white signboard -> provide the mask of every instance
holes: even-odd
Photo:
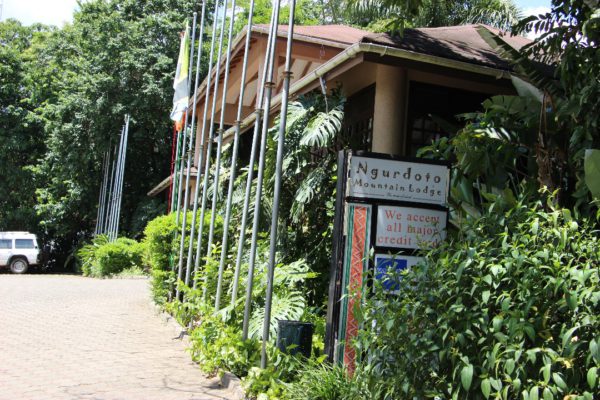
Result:
[[[446,206],[449,181],[449,167],[442,165],[429,164],[356,156],[351,156],[349,164],[349,176],[347,196],[353,197],[415,202],[440,205]]]
[[[417,249],[435,247],[445,239],[446,233],[447,211],[407,207],[388,206],[378,205],[375,245],[381,247],[412,249]]]

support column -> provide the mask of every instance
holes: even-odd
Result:
[[[389,154],[402,155],[404,150],[405,120],[405,116],[407,89],[406,69],[390,66],[378,63],[376,73],[376,87],[374,111],[372,151],[376,152]]]

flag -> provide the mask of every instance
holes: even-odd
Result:
[[[176,121],[181,121],[184,114],[187,109],[189,101],[188,75],[189,69],[189,58],[190,42],[189,25],[186,25],[185,33],[181,37],[180,49],[177,66],[175,78],[173,86],[174,91],[173,104],[173,108],[170,115],[171,120]]]

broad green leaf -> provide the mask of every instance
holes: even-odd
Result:
[[[532,400],[538,400],[539,398],[539,390],[538,386],[535,386],[531,388],[529,392],[529,399]]]
[[[589,190],[594,198],[600,198],[600,150],[592,149],[588,149],[585,151],[584,166],[585,178],[585,182]]]
[[[554,396],[551,391],[547,386],[543,391],[543,399],[546,400],[553,400],[554,398]]]
[[[563,391],[567,389],[567,386],[560,374],[555,372],[552,375],[553,380],[559,388],[563,390]]]
[[[588,370],[587,375],[587,382],[589,386],[592,390],[595,389],[597,381],[597,367],[593,367]]]
[[[473,365],[469,364],[467,364],[462,368],[461,373],[461,382],[464,389],[468,391],[471,385],[473,376]]]
[[[489,378],[486,378],[482,380],[481,385],[481,389],[483,394],[486,399],[489,398],[491,391],[491,384]]]

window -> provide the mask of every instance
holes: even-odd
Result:
[[[449,137],[456,133],[450,126],[455,125],[457,129],[462,124],[456,115],[481,110],[481,104],[489,95],[446,87],[422,83],[414,81],[410,83],[407,132],[407,149],[408,155],[415,156],[419,148],[430,145],[435,140],[445,137]]]
[[[12,240],[8,239],[0,239],[0,249],[11,249],[12,247]]]
[[[360,150],[371,151],[374,111],[375,85],[371,85],[348,98],[344,107],[344,118],[342,131],[342,135],[345,140],[349,141],[349,148],[353,150]]]
[[[34,244],[33,239],[15,239],[15,248],[18,249],[31,249],[35,248]]]

